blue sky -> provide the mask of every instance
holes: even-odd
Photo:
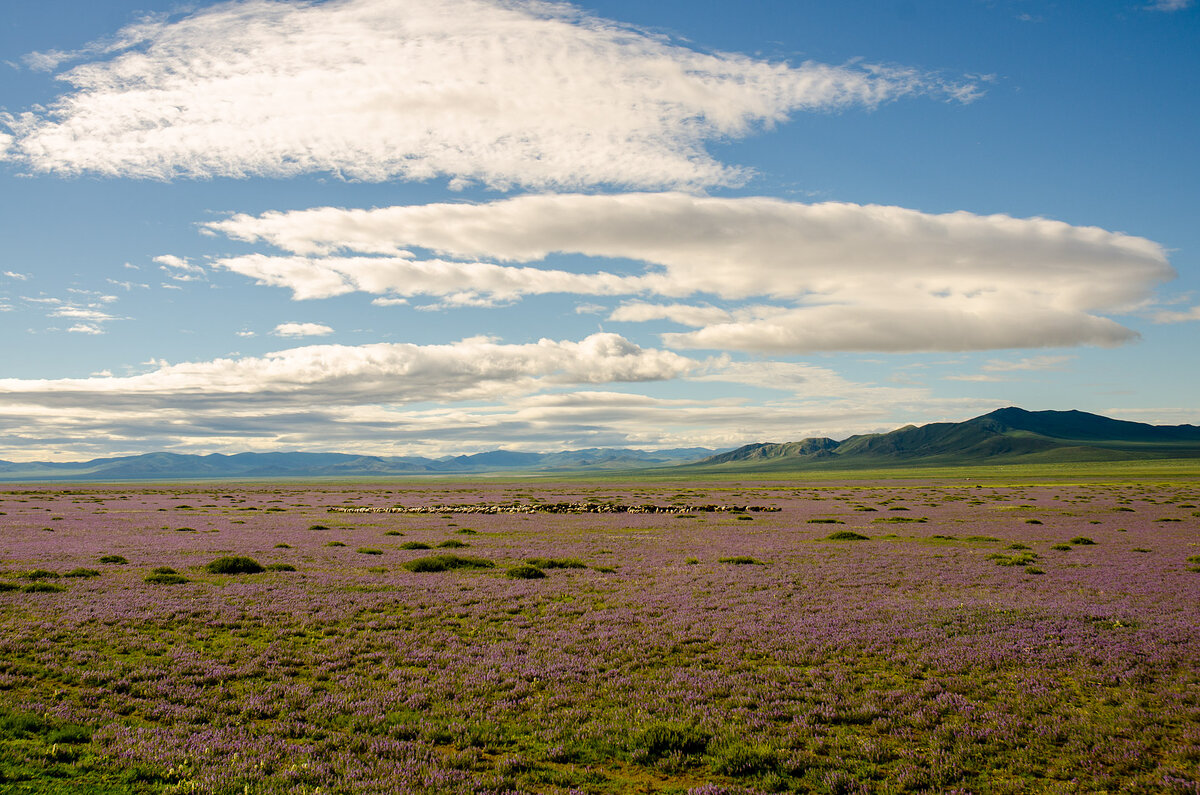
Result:
[[[1198,6],[1184,0],[1070,3],[1000,0],[940,2],[546,2],[467,0],[196,3],[52,0],[8,7],[0,34],[0,385],[0,459],[70,460],[149,451],[319,450],[433,455],[484,450],[713,446],[887,430],[901,424],[964,419],[1003,406],[1085,410],[1152,423],[1200,423],[1195,345],[1200,312]]]

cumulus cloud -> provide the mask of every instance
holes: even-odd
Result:
[[[276,336],[283,337],[322,336],[333,333],[333,328],[324,324],[312,323],[308,323],[289,322],[277,325],[271,333]]]
[[[727,311],[708,305],[630,301],[613,311],[613,320],[668,319],[697,329],[664,337],[671,346],[765,352],[968,350],[1123,343],[1138,335],[1102,314],[1120,313],[1146,299],[1155,285],[1174,276],[1160,245],[1142,238],[1045,219],[967,213],[930,214],[898,207],[835,203],[805,204],[770,198],[715,198],[676,193],[614,195],[535,195],[481,204],[437,204],[358,210],[327,208],[253,216],[238,214],[205,227],[241,241],[266,243],[288,252],[282,255],[254,254],[218,259],[215,264],[269,284],[291,288],[296,298],[319,298],[357,291],[400,297],[436,296],[445,304],[502,302],[533,294],[711,296],[728,301],[768,299]],[[583,273],[535,265],[556,253],[614,259],[614,270]],[[619,263],[641,263],[637,272],[620,272]]]
[[[585,13],[566,3],[529,0],[335,0],[320,3],[250,0],[218,4],[181,19],[149,18],[82,52],[35,54],[36,65],[50,70],[75,57],[97,58],[57,76],[73,89],[47,107],[5,117],[0,154],[35,171],[70,175],[89,173],[149,178],[279,176],[322,171],[360,180],[451,178],[453,188],[474,180],[496,188],[608,184],[646,187],[737,184],[747,172],[716,161],[704,148],[707,141],[740,137],[784,120],[793,112],[876,105],[912,94],[968,102],[980,92],[975,82],[949,80],[917,69],[866,64],[772,63],[736,54],[702,52]]]

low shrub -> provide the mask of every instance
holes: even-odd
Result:
[[[99,558],[99,562],[105,564],[116,564],[121,565],[128,564],[128,560],[124,556],[115,554],[108,554],[110,555],[105,555]]]
[[[492,568],[495,564],[488,560],[451,555],[440,555],[414,559],[404,564],[404,568],[413,572],[439,572],[463,568],[475,569],[480,568]]]
[[[292,547],[286,543],[279,543],[274,546],[274,548],[279,549],[289,549]]]
[[[356,550],[358,553],[370,555],[384,555],[383,550],[377,549],[375,548],[361,547]]]
[[[397,530],[389,530],[384,533],[385,536],[390,536],[392,537],[397,536],[401,536],[404,534]]]
[[[0,592],[7,592],[19,590],[21,586],[15,583],[4,581],[0,581]]]
[[[308,530],[315,531],[329,530],[330,528],[323,524],[313,524],[308,527]]]
[[[244,574],[259,573],[265,570],[263,566],[251,558],[240,556],[225,556],[216,559],[207,564],[204,569],[212,574]]]
[[[1050,549],[1060,551],[1068,551],[1072,549],[1072,546],[1069,544],[1063,543],[1051,545]]]
[[[432,548],[429,544],[426,543],[413,541],[414,542],[407,542],[401,545],[399,549],[408,550],[428,550]]]
[[[544,572],[538,567],[526,564],[509,568],[506,572],[506,577],[517,579],[540,579],[546,576]]]
[[[346,545],[345,543],[338,541],[330,541],[325,544],[326,547],[345,547]]]
[[[62,576],[72,578],[91,578],[100,576],[100,571],[93,569],[80,567],[67,572]]]
[[[733,557],[718,558],[718,562],[738,565],[765,565],[763,562],[749,556],[733,556]]]
[[[188,578],[176,573],[158,572],[160,573],[153,573],[147,576],[144,581],[150,584],[159,584],[163,585],[170,584],[179,584],[189,582]]]
[[[845,530],[835,532],[827,536],[827,540],[844,541],[850,541],[869,540],[868,536],[852,531]]]
[[[830,518],[815,518],[807,520],[807,523],[812,524],[845,524],[842,520]]]
[[[453,539],[450,539],[437,544],[437,548],[464,548],[470,546],[470,545],[464,542]]]
[[[1026,566],[1033,562],[1037,559],[1037,554],[1030,552],[1022,552],[1012,555],[1007,555],[996,553],[988,556],[988,559],[995,561],[997,565],[1004,566]]]
[[[1078,536],[1071,539],[1070,543],[1074,545],[1084,546],[1097,544],[1094,540],[1088,537]]]
[[[267,571],[293,572],[297,570],[293,565],[285,563],[274,563],[266,566]]]
[[[30,593],[45,592],[50,593],[66,591],[64,586],[58,585],[53,583],[42,581],[37,581],[25,586],[21,588],[22,592]]]
[[[1042,525],[1043,523],[1040,519],[1028,519],[1024,521],[1026,524],[1035,525]]]
[[[177,532],[197,532],[195,528],[187,527],[180,527],[175,530]]]
[[[42,569],[36,569],[18,576],[22,579],[33,580],[35,581],[40,580],[57,579],[61,576],[58,572]]]

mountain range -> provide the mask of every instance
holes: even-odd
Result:
[[[194,455],[159,452],[132,456],[96,459],[84,462],[0,462],[0,481],[142,480],[319,478],[478,474],[509,471],[535,472],[628,469],[663,466],[693,461],[714,453],[712,449],[698,447],[655,451],[598,448],[550,453],[531,453],[500,450],[435,459],[412,456],[397,457],[328,453],[286,452]]]
[[[599,448],[549,453],[532,453],[501,450],[442,458],[369,456],[351,454],[287,452],[195,455],[164,453],[97,459],[85,462],[0,462],[0,481],[30,481],[345,478],[424,475],[445,476],[494,473],[562,473],[646,471],[662,474],[858,469],[904,466],[959,466],[977,464],[1052,463],[1200,457],[1200,425],[1159,426],[1118,420],[1078,411],[1028,411],[1010,406],[963,422],[906,426],[886,433],[856,435],[840,441],[822,437],[784,443],[757,443],[722,452],[700,447],[655,451]]]

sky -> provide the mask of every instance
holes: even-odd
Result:
[[[1193,0],[845,0],[580,0],[257,0],[181,3],[165,0],[0,0],[0,460],[69,461],[156,451],[205,454],[289,450],[435,456],[493,450],[714,447],[884,431],[909,423],[959,421],[1011,404],[1031,410],[1081,410],[1155,424],[1200,423],[1200,145],[1200,5]]]

